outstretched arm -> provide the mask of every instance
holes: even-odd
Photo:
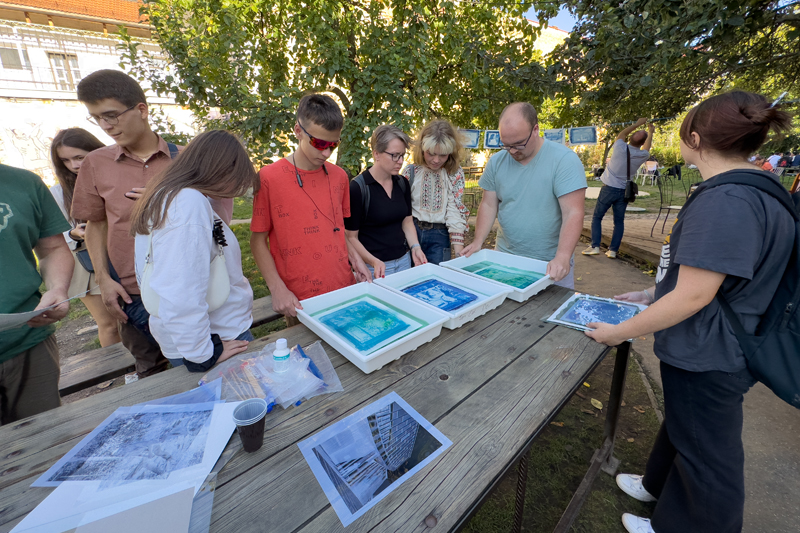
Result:
[[[626,141],[628,136],[629,135],[638,128],[646,123],[646,118],[640,118],[637,122],[630,126],[624,129],[618,134],[617,139],[618,140]]]
[[[647,151],[651,150],[653,140],[653,136],[655,127],[652,121],[648,126],[648,137],[643,146],[642,145],[642,150]]]

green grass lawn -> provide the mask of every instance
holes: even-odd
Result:
[[[248,197],[239,197],[234,199],[233,219],[249,219],[252,217],[253,203],[253,199]]]

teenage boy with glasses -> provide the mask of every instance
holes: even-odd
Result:
[[[363,261],[346,241],[343,220],[351,215],[348,177],[344,170],[326,161],[340,142],[343,119],[340,109],[332,98],[317,93],[302,97],[298,107],[294,131],[298,145],[293,154],[260,169],[261,188],[255,196],[250,241],[252,254],[270,290],[273,310],[286,316],[288,326],[296,323],[296,309],[302,309],[300,301],[372,278]]]
[[[145,94],[136,81],[121,71],[99,70],[82,79],[77,88],[77,97],[87,108],[89,121],[99,125],[116,143],[91,152],[84,159],[77,178],[71,212],[74,219],[87,221],[85,239],[104,303],[114,317],[119,320],[122,343],[134,355],[136,372],[141,379],[166,369],[168,362],[149,331],[149,315],[142,305],[134,268],[134,239],[130,234],[130,213],[136,199],[140,197],[148,181],[165,169],[179,148],[169,144],[150,128]],[[232,200],[211,202],[219,216],[229,223],[232,213]]]
[[[530,103],[518,102],[505,107],[500,117],[499,127],[502,150],[491,157],[479,182],[484,191],[477,218],[473,242],[462,250],[461,255],[468,256],[479,250],[487,237],[496,217],[500,225],[496,241],[498,250],[548,262],[546,273],[559,285],[574,289],[574,280],[572,256],[582,231],[586,182],[583,166],[577,155],[568,147],[540,138],[537,112]]]

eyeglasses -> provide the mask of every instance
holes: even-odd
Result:
[[[341,141],[327,141],[313,137],[302,125],[298,119],[297,123],[303,132],[309,137],[310,143],[312,147],[318,150],[323,151],[329,148],[332,150],[338,147]]]
[[[500,140],[500,149],[509,151],[513,149],[513,150],[522,151],[530,140],[533,132],[537,128],[534,126],[525,142],[521,144],[509,145],[504,145]]]
[[[87,121],[94,124],[99,126],[101,120],[105,121],[109,125],[115,125],[119,123],[119,117],[123,114],[135,108],[139,104],[135,104],[121,112],[117,113],[106,113],[98,117],[91,115],[87,116]]]
[[[406,152],[398,153],[391,153],[386,151],[382,152],[390,156],[392,161],[395,162],[399,162],[403,160],[406,155]]]

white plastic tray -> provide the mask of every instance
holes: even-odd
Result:
[[[303,309],[297,311],[300,321],[365,373],[370,373],[399,358],[403,355],[436,338],[441,332],[442,325],[449,317],[436,309],[400,295],[390,290],[372,283],[359,283],[354,285],[301,301]],[[341,335],[330,328],[312,315],[321,318],[320,312],[327,310],[364,295],[368,295],[382,303],[400,310],[413,319],[418,319],[427,324],[387,345],[369,353],[365,353],[359,350]]]
[[[376,280],[375,283],[388,288],[407,298],[433,308],[449,317],[443,326],[449,329],[455,329],[497,307],[502,303],[511,289],[507,286],[476,278],[454,270],[428,263]],[[432,304],[423,301],[402,291],[403,289],[429,279],[437,279],[474,294],[478,297],[476,300],[458,309],[451,311],[441,309]]]
[[[511,290],[507,297],[521,303],[540,292],[549,285],[553,284],[553,280],[547,275],[523,289],[488,279],[463,269],[466,267],[484,261],[488,261],[501,265],[542,274],[546,272],[547,262],[488,249],[483,249],[473,254],[469,257],[461,257],[441,263],[440,266],[452,269],[482,280],[499,284]]]

